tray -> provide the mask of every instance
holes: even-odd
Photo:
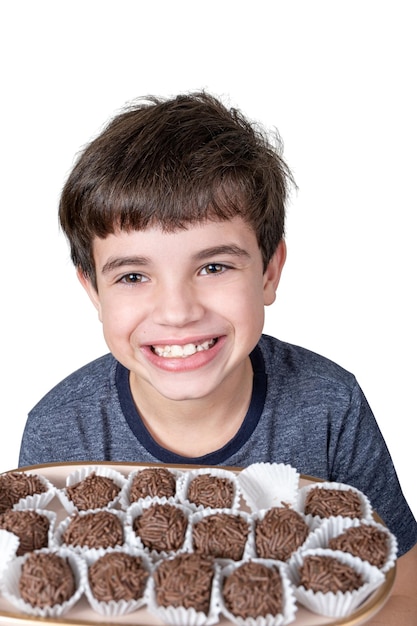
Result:
[[[35,626],[41,624],[52,626],[96,626],[100,624],[118,625],[131,624],[138,626],[163,626],[162,622],[144,608],[119,618],[106,619],[91,609],[85,596],[63,618],[43,618],[28,616],[21,613],[17,613],[15,609],[5,598],[0,595],[0,624],[6,624],[12,626]],[[336,620],[311,613],[300,605],[297,609],[296,618],[291,624],[295,626],[326,626],[330,624],[334,625],[357,626],[365,623],[381,610],[390,595],[395,578],[396,568],[394,567],[387,573],[385,583],[380,587],[365,601],[361,607],[347,618]],[[135,463],[112,463],[108,462],[80,463],[75,462],[62,464],[58,463],[37,465],[10,471],[34,471],[44,476],[58,488],[64,488],[67,475],[77,469],[91,465],[101,465],[113,468],[127,476],[134,468],[148,467],[153,464]],[[47,508],[57,513],[57,525],[67,514],[56,496],[50,503]],[[321,481],[313,477],[300,475],[300,486]],[[174,465],[169,467],[186,471],[197,467],[192,465]],[[218,626],[225,626],[231,623],[221,616]],[[238,468],[226,467],[227,470],[238,472]],[[243,502],[242,509],[246,508]],[[378,522],[382,521],[376,516]]]

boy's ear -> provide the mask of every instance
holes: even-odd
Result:
[[[83,272],[81,268],[77,268],[77,276],[81,284],[87,293],[90,299],[98,312],[100,321],[101,321],[101,309],[99,296],[97,290],[94,286],[89,277]]]
[[[264,305],[270,305],[275,301],[277,288],[279,283],[282,271],[285,263],[287,251],[285,241],[281,240],[265,271],[263,276],[264,280],[263,284],[264,296]]]

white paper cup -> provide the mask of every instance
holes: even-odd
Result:
[[[127,510],[125,516],[125,532],[127,545],[137,548],[145,552],[152,561],[160,560],[181,552],[185,552],[185,542],[191,510],[190,508],[181,504],[172,498],[155,498],[148,500],[143,500],[132,504]],[[146,546],[139,535],[135,531],[133,527],[135,519],[140,516],[148,509],[155,505],[167,505],[179,509],[185,517],[187,523],[187,527],[184,534],[184,539],[180,547],[172,550],[162,550],[152,549]]]
[[[22,599],[19,590],[19,582],[23,563],[29,557],[31,553],[25,555],[14,559],[6,567],[1,585],[1,591],[4,596],[19,612],[38,617],[47,618],[59,618],[66,614],[79,600],[84,592],[86,581],[86,566],[82,559],[72,551],[64,548],[62,548],[53,552],[64,558],[67,558],[75,576],[76,588],[75,592],[70,599],[62,604],[44,608],[34,607]],[[35,552],[52,552],[47,549]]]
[[[130,497],[132,484],[137,475],[146,470],[161,469],[157,467],[156,468],[150,467],[142,467],[144,468],[135,469],[130,472],[127,478],[126,483],[123,488],[121,493],[120,500],[120,506],[125,510],[129,508],[135,501],[131,502]],[[176,498],[177,496],[178,485],[183,475],[183,471],[167,467],[163,469],[168,470],[172,475],[175,481],[175,493],[172,497]],[[150,496],[145,496],[147,497],[138,499],[138,501],[144,500],[147,501],[154,498]],[[160,496],[153,496],[156,497],[162,497]]]
[[[0,529],[0,581],[5,568],[11,559],[15,557],[19,544],[19,538],[13,533],[3,529]]]
[[[362,560],[347,553],[318,548],[297,552],[290,560],[287,565],[289,577],[295,588],[295,594],[297,601],[314,613],[333,618],[343,618],[348,616],[377,589],[385,582],[385,576],[379,569]],[[309,590],[300,585],[299,569],[305,558],[311,555],[326,556],[337,558],[340,562],[350,566],[363,577],[364,583],[359,589],[349,592],[326,593]]]
[[[237,478],[244,499],[253,512],[264,509],[287,504],[292,507],[296,504],[300,474],[291,465],[280,463],[254,463],[241,471]]]
[[[102,476],[113,480],[120,490],[116,496],[103,507],[96,507],[99,508],[112,508],[116,506],[120,499],[122,490],[126,483],[126,478],[119,472],[109,467],[99,465],[97,466],[87,466],[76,470],[66,477],[66,486],[61,489],[57,489],[57,495],[66,512],[70,514],[78,510],[78,508],[68,496],[66,489],[67,487],[71,487],[84,480],[94,472],[97,476]]]
[[[13,505],[13,509],[17,508],[22,509],[26,507],[31,509],[42,508],[46,508],[55,496],[57,489],[47,478],[35,471],[28,470],[28,471],[21,472],[26,475],[32,475],[36,476],[45,488],[44,492],[37,493],[21,498],[18,502]]]
[[[92,609],[97,613],[106,617],[119,617],[133,612],[146,605],[147,599],[149,582],[152,571],[152,565],[146,554],[142,551],[136,548],[124,547],[126,548],[116,548],[106,550],[104,554],[87,554],[84,558],[87,565],[87,577],[85,591],[87,599]],[[89,568],[100,558],[110,553],[121,552],[134,556],[138,556],[142,559],[143,567],[148,573],[148,580],[145,585],[143,594],[140,598],[133,600],[107,601],[98,600],[93,593],[90,585],[88,573]]]
[[[237,479],[237,475],[232,471],[219,468],[204,468],[202,469],[190,470],[184,473],[178,486],[178,497],[179,501],[194,510],[201,510],[205,508],[225,508],[238,509],[240,505],[241,490]],[[204,506],[190,501],[188,497],[188,492],[191,481],[201,475],[210,475],[219,478],[223,478],[230,482],[233,491],[232,496],[232,501],[230,507],[224,507],[224,505],[214,506]]]

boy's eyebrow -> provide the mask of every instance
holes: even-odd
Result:
[[[129,256],[127,257],[122,257],[110,258],[103,266],[101,270],[102,274],[109,273],[114,270],[127,265],[133,265],[131,266],[140,265],[145,265],[149,264],[150,260],[149,258],[141,256]]]
[[[197,252],[193,257],[197,261],[205,260],[211,257],[225,254],[249,259],[250,255],[246,250],[234,244],[226,244],[222,245],[210,247]],[[106,274],[111,272],[116,269],[129,265],[133,266],[138,265],[147,265],[151,262],[149,258],[144,256],[129,256],[123,257],[110,258],[103,266],[101,270],[102,274]]]
[[[210,257],[224,254],[229,255],[240,257],[250,258],[250,254],[244,249],[234,244],[226,244],[224,245],[214,246],[202,250],[196,253],[193,257],[197,260],[204,260]]]

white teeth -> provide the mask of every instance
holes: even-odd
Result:
[[[208,349],[214,345],[215,339],[205,341],[200,344],[196,344],[190,343],[183,345],[176,345],[152,346],[153,351],[160,357],[169,358],[183,358]]]

